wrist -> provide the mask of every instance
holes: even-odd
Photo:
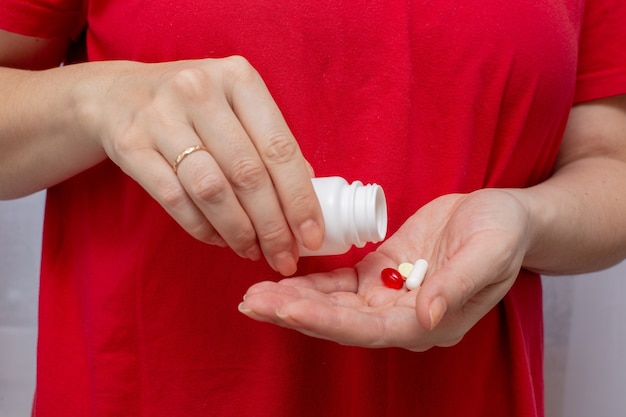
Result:
[[[545,204],[548,200],[542,199],[533,187],[524,189],[509,189],[507,190],[512,196],[518,200],[526,214],[526,223],[525,252],[522,263],[523,268],[539,273],[546,272],[546,268],[545,255],[550,252],[545,249],[552,245],[550,237],[554,235],[555,231],[551,228],[556,224],[557,210],[555,206],[550,204]]]

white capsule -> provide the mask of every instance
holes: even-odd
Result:
[[[425,276],[428,268],[428,262],[424,259],[418,259],[414,264],[409,275],[406,280],[406,285],[407,289],[412,290],[420,287]]]

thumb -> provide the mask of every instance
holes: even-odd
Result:
[[[446,317],[453,317],[461,321],[455,324],[467,329],[474,324],[495,305],[504,295],[512,283],[508,286],[491,284],[502,284],[503,279],[512,276],[509,272],[512,267],[509,257],[502,254],[497,250],[489,256],[485,256],[484,245],[467,245],[442,265],[425,280],[417,295],[416,312],[418,321],[424,328],[432,330]],[[511,271],[513,278],[516,274]],[[471,305],[467,304],[471,299]]]

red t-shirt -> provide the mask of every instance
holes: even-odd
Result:
[[[148,62],[238,54],[246,57],[261,73],[318,176],[334,175],[383,185],[388,199],[391,234],[423,204],[444,193],[472,191],[484,187],[526,187],[549,177],[571,103],[626,93],[626,1],[614,0],[552,0],[371,2],[236,0],[226,2],[111,0],[6,0],[0,6],[0,27],[24,34],[42,36],[77,35],[86,24],[89,60],[129,59]],[[241,260],[229,250],[201,244],[185,234],[136,183],[107,161],[48,191],[41,280],[36,416],[324,416],[543,416],[541,285],[538,276],[523,272],[507,296],[455,346],[414,353],[399,349],[372,350],[342,346],[248,319],[236,311],[243,292],[256,281],[279,278],[265,264]],[[354,264],[371,246],[340,257],[302,259],[299,274]]]

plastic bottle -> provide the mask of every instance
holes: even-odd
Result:
[[[315,252],[302,247],[299,248],[301,256],[339,255],[345,253],[353,246],[362,247],[369,242],[380,242],[385,238],[387,229],[387,207],[383,188],[376,184],[363,185],[360,181],[356,181],[351,184],[341,177],[323,177],[312,179],[313,185],[320,203],[325,223],[325,237],[321,248]]]

